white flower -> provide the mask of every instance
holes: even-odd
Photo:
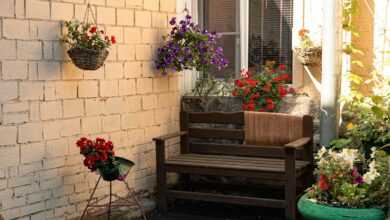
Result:
[[[363,175],[363,179],[367,184],[371,184],[372,182],[375,178],[380,176],[381,175],[377,172],[376,167],[376,163],[374,159],[369,165],[369,171]]]
[[[376,151],[376,147],[372,147],[371,149],[371,153],[370,156],[372,159],[375,158]]]
[[[323,145],[322,148],[318,151],[317,156],[317,158],[322,158],[325,153],[327,152],[327,150]]]
[[[343,149],[340,156],[345,160],[352,170],[354,162],[357,159],[358,155],[358,150],[356,149]]]

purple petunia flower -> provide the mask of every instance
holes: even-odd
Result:
[[[170,20],[169,24],[170,22],[170,25],[175,25],[176,23],[176,17],[174,17]]]

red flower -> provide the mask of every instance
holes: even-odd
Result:
[[[111,40],[112,44],[115,44],[116,43],[116,39],[115,36],[111,36]]]
[[[275,109],[275,104],[273,100],[269,98],[267,98],[266,100],[267,106],[266,104],[266,109],[272,111]]]
[[[279,68],[281,71],[285,71],[286,69],[286,65],[282,64],[281,65],[280,63]]]
[[[265,85],[264,86],[262,90],[266,92],[270,92],[271,90],[271,85],[272,84],[268,83]]]
[[[260,98],[260,94],[258,93],[253,94],[250,98],[252,100],[254,100]]]
[[[255,109],[255,104],[253,103],[249,103],[247,106],[247,110],[252,111]]]
[[[250,93],[250,89],[249,88],[245,88],[244,90],[244,94],[245,96],[249,94]]]
[[[92,26],[89,31],[91,33],[95,33],[97,31],[97,27],[96,26]]]
[[[232,92],[232,96],[238,96],[238,94],[237,90],[233,90]]]
[[[329,189],[329,186],[327,177],[323,175],[321,175],[318,183],[319,188],[323,191],[325,191]]]
[[[286,89],[284,86],[279,86],[278,89],[280,96],[283,97],[287,94],[287,90]]]
[[[235,79],[235,85],[239,87],[243,87],[244,85],[242,81],[237,79],[236,81]]]
[[[256,87],[258,82],[257,80],[249,79],[246,80],[246,81],[248,85],[252,87]]]
[[[296,92],[294,88],[290,87],[288,90],[288,93],[295,94]]]

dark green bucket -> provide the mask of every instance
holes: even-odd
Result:
[[[115,157],[115,161],[119,164],[118,165],[110,169],[99,169],[99,172],[102,177],[105,181],[124,180],[133,166],[134,166],[134,163],[131,161],[125,158],[119,157]]]
[[[384,220],[385,218],[384,211],[380,209],[374,208],[342,208],[329,206],[318,204],[309,200],[306,193],[300,199],[298,203],[298,209],[301,214],[305,220]]]

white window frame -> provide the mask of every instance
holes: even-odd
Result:
[[[249,16],[242,17],[241,15],[249,15],[249,0],[239,0],[239,12],[240,18],[239,22],[240,30],[240,38],[239,51],[240,65],[241,69],[248,68],[249,55]],[[199,10],[203,0],[177,0],[177,12],[179,19],[183,12],[184,8],[187,7],[195,22],[202,23],[202,14]],[[303,13],[302,9],[303,5],[303,2],[299,0],[294,0],[293,11],[292,44],[292,50],[298,44],[299,40],[297,33],[298,33],[300,27],[302,27],[302,19]],[[293,78],[292,85],[297,88],[302,86],[304,81],[304,69],[302,64],[297,60],[294,51],[293,53],[292,76]],[[191,91],[193,87],[195,82],[199,75],[197,71],[185,71],[183,78],[182,87],[183,93],[187,93]]]

